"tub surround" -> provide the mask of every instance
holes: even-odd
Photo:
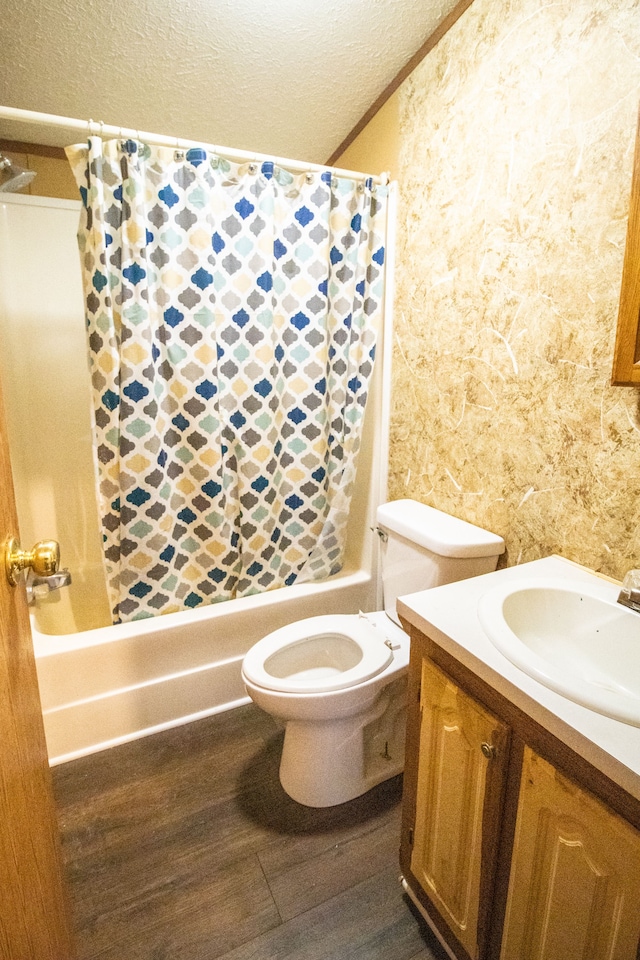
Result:
[[[0,292],[1,334],[0,366],[20,532],[23,543],[31,544],[45,536],[55,538],[61,545],[61,566],[71,569],[72,585],[38,604],[38,623],[43,634],[88,630],[111,623],[104,573],[92,449],[91,400],[79,259],[76,235],[81,204],[77,201],[7,194],[0,203]]]
[[[532,679],[512,664],[494,646],[481,628],[476,611],[480,597],[498,583],[533,577],[578,581],[594,579],[594,573],[561,557],[553,556],[469,580],[399,598],[398,609],[402,619],[427,636],[437,645],[521,710],[564,744],[635,798],[640,801],[640,728],[600,715],[565,698]],[[611,599],[615,601],[619,591],[619,584],[611,582]]]

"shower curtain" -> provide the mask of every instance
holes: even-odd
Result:
[[[114,622],[146,617],[328,576],[340,570],[383,295],[387,187],[335,177],[330,171],[295,175],[269,162],[237,165],[204,149],[175,150],[132,141],[106,141],[94,136],[87,143],[66,149],[84,201],[79,232],[94,410],[96,464],[107,580]]]

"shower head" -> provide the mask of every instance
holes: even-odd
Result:
[[[20,190],[27,186],[36,176],[35,172],[24,169],[13,162],[7,157],[0,154],[0,192],[15,192]]]

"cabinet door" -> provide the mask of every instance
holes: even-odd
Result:
[[[525,752],[501,956],[503,960],[636,960],[640,933],[640,833],[594,798],[559,774],[552,766],[527,748]]]
[[[508,728],[463,692],[443,673],[426,658],[422,666],[420,735],[415,827],[410,870],[471,958],[478,958],[483,954],[482,943],[490,901],[490,883],[500,816],[500,807],[507,757]]]

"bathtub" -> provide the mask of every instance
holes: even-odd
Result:
[[[271,592],[150,619],[58,636],[41,633],[32,617],[32,632],[50,764],[54,765],[249,702],[241,680],[241,661],[248,648],[265,634],[295,620],[328,612],[351,613],[375,608],[375,585],[370,571],[364,569],[339,574],[322,583],[296,585]]]

